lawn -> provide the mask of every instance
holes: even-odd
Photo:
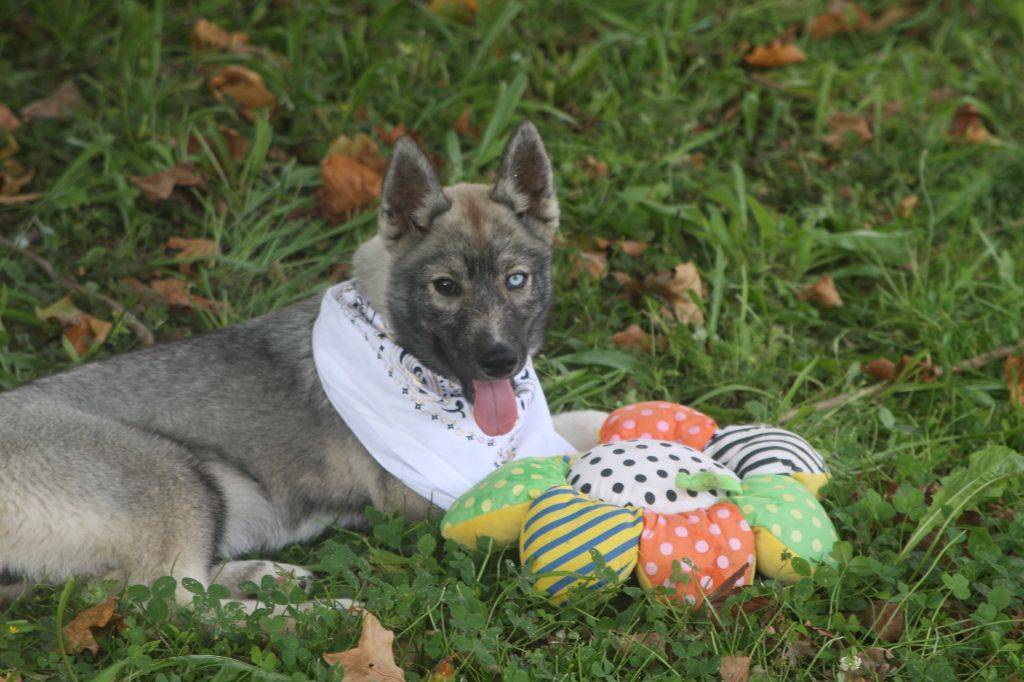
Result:
[[[445,181],[486,180],[514,124],[528,117],[540,128],[554,161],[563,217],[555,270],[559,296],[539,366],[553,410],[603,408],[651,398],[684,402],[726,423],[783,421],[826,453],[834,476],[822,499],[841,536],[833,565],[790,585],[763,580],[707,610],[667,606],[631,584],[611,594],[587,594],[556,608],[531,592],[514,553],[469,552],[440,539],[437,527],[374,515],[372,533],[338,530],[277,557],[317,569],[316,594],[357,597],[395,636],[394,655],[408,677],[456,679],[718,679],[723,658],[748,656],[751,679],[1012,679],[1024,669],[1024,526],[1019,456],[993,445],[1024,451],[1024,407],[1010,392],[1002,360],[983,356],[1024,339],[1024,2],[862,2],[870,22],[849,8],[831,23],[837,34],[814,38],[808,22],[828,9],[826,2],[483,2],[476,16],[434,12],[418,2],[155,2],[5,2],[0,9],[0,101],[16,115],[70,78],[84,100],[67,118],[27,120],[0,140],[6,175],[36,174],[0,202],[0,389],[141,346],[148,331],[160,342],[241,322],[316,292],[341,277],[355,246],[375,229],[373,205],[325,218],[317,204],[322,158],[338,135],[368,134],[385,157],[400,123],[440,160]],[[280,617],[237,618],[217,611],[218,591],[198,594],[196,611],[169,607],[167,582],[127,588],[77,581],[0,606],[0,679],[198,679],[340,679],[320,655],[351,648],[359,638],[359,614],[321,610],[299,614],[292,628]],[[676,320],[644,278],[692,260],[704,281],[703,322]],[[99,632],[97,652],[62,653],[61,626],[114,590],[124,625]],[[210,77],[229,64],[260,73],[275,104],[243,110],[208,87]],[[148,199],[134,180],[187,161],[195,167],[167,199]],[[791,40],[807,59],[776,68],[753,69],[743,56],[780,38]],[[232,49],[199,49],[189,33],[200,17],[250,37]],[[905,369],[884,385],[865,370],[872,360],[904,358]],[[74,306],[96,319],[39,319],[68,293]],[[833,278],[842,306],[801,294],[825,275]],[[213,248],[183,259],[172,238],[211,240]],[[291,596],[267,584],[261,596],[282,603]],[[637,324],[631,346],[611,335]]]

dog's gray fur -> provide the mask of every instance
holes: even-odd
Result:
[[[430,505],[383,470],[354,437],[329,404],[319,385],[311,353],[311,331],[321,297],[316,297],[239,326],[89,364],[0,394],[0,592],[13,593],[39,581],[58,582],[72,575],[112,577],[146,583],[164,574],[226,584],[242,599],[239,583],[282,571],[306,578],[304,569],[258,561],[232,561],[243,553],[272,550],[314,537],[332,524],[359,525],[366,505],[422,519]],[[361,289],[394,330],[398,342],[429,367],[459,381],[468,394],[474,380],[510,376],[540,345],[551,296],[551,250],[559,216],[550,163],[536,128],[526,121],[508,143],[494,187],[463,184],[442,189],[428,159],[408,138],[397,142],[383,185],[378,234],[356,252],[353,273]],[[601,412],[588,418],[573,417],[566,436],[578,447],[594,443]],[[458,296],[443,296],[432,283],[448,277],[462,288]],[[511,272],[528,272],[527,285],[514,291],[503,285]],[[178,599],[189,603],[191,595],[181,589]]]

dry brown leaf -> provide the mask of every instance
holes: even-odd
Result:
[[[323,161],[321,166],[323,185],[316,193],[320,215],[326,220],[335,222],[346,219],[353,211],[370,205],[380,196],[383,178],[381,173],[348,156],[328,155]]]
[[[1024,406],[1024,354],[1015,357],[1013,356],[1006,358],[1004,365],[1004,373],[1010,393],[1010,400],[1014,405]]]
[[[615,241],[602,237],[598,236],[593,238],[595,243],[601,250],[608,250],[612,248],[617,248],[628,255],[637,257],[644,253],[650,247],[650,243],[637,240],[628,240],[624,239]]]
[[[871,141],[873,137],[870,123],[866,115],[853,113],[838,112],[829,116],[828,123],[831,132],[823,138],[830,148],[836,151],[841,150],[847,137],[851,134],[856,136],[863,142]]]
[[[918,11],[909,6],[901,5],[894,5],[885,9],[879,17],[871,22],[865,29],[869,32],[876,33],[884,31],[896,24],[915,15]]]
[[[17,129],[21,124],[20,119],[5,105],[0,102],[0,131],[11,132]]]
[[[814,283],[803,288],[797,294],[799,300],[812,302],[823,308],[843,307],[843,301],[835,286],[832,276],[824,275]]]
[[[102,602],[81,612],[63,627],[63,636],[66,653],[73,654],[87,649],[94,655],[99,653],[99,647],[92,628],[104,628],[113,622],[116,626],[119,619],[114,617],[118,600],[118,596],[112,596]]]
[[[341,135],[332,142],[326,155],[344,156],[352,158],[383,177],[387,168],[387,159],[380,155],[377,143],[369,136],[364,133],[358,133],[354,138],[350,138],[346,135]]]
[[[47,307],[35,309],[36,316],[43,321],[52,320],[56,321],[64,327],[63,335],[71,344],[78,355],[84,355],[93,345],[101,344],[105,341],[114,326],[110,323],[94,317],[76,308],[73,303],[70,296],[66,296]]]
[[[893,381],[897,375],[897,364],[886,358],[878,358],[867,363],[864,367],[865,373],[880,381]]]
[[[847,0],[833,0],[828,7],[828,11],[815,17],[810,24],[809,32],[811,39],[821,39],[848,32],[863,30],[872,24],[870,14],[855,3]]]
[[[412,139],[418,145],[422,148],[423,144],[422,140],[417,132],[406,128],[402,122],[397,125],[393,126],[389,129],[379,125],[374,126],[373,132],[387,145],[394,145],[401,137],[406,136]]]
[[[472,124],[472,106],[467,106],[459,115],[453,124],[453,129],[459,136],[466,137],[476,137],[478,133],[477,127]]]
[[[440,661],[433,669],[428,679],[428,682],[453,682],[456,678],[451,656]]]
[[[956,111],[948,135],[953,138],[962,139],[971,144],[981,144],[985,143],[994,144],[999,141],[985,126],[982,120],[981,115],[977,107],[970,103],[963,103]]]
[[[179,263],[179,269],[185,274],[192,273],[194,261],[209,258],[217,254],[217,247],[214,241],[202,238],[170,237],[164,245],[164,249],[178,252],[174,257]]]
[[[599,177],[606,177],[608,174],[608,167],[606,162],[596,158],[593,154],[585,156],[581,164],[585,173],[592,179],[596,179]]]
[[[201,296],[189,293],[189,283],[184,280],[172,278],[153,280],[149,282],[149,287],[162,297],[167,306],[189,309],[215,310],[216,302]]]
[[[249,147],[249,141],[239,133],[230,127],[219,126],[218,130],[222,137],[229,159],[233,161],[239,161],[244,157]]]
[[[431,0],[428,6],[429,11],[437,15],[451,18],[466,22],[471,22],[475,19],[478,9],[478,4],[477,0]]]
[[[795,44],[778,39],[765,46],[755,46],[752,51],[744,56],[743,61],[752,68],[766,69],[775,68],[806,61],[806,54]]]
[[[620,349],[647,350],[651,348],[652,337],[635,324],[630,324],[625,330],[614,333],[611,337],[611,341],[614,346]]]
[[[261,75],[245,67],[234,65],[230,65],[221,68],[212,75],[208,82],[208,87],[216,100],[222,102],[227,98],[231,99],[239,109],[241,114],[251,121],[255,118],[254,111],[261,109],[273,108],[278,100],[267,88]]]
[[[84,101],[76,85],[71,80],[67,80],[62,83],[47,97],[34,101],[22,109],[21,116],[24,121],[47,119],[65,119],[70,117],[72,113],[83,105]]]
[[[699,299],[704,298],[704,287],[699,271],[694,263],[692,261],[679,264],[671,271],[648,275],[644,281],[644,286],[666,300],[672,307],[672,311],[675,317],[679,322],[701,326],[704,324],[704,314],[698,303],[693,300],[691,292]]]
[[[202,187],[204,182],[203,178],[196,170],[195,164],[191,162],[185,162],[168,169],[144,176],[131,176],[130,180],[143,194],[148,200],[155,201],[168,199],[176,186]]]
[[[650,246],[648,242],[633,240],[620,240],[618,243],[618,247],[625,253],[630,256],[637,257],[644,253]]]
[[[202,18],[196,20],[191,29],[191,35],[193,43],[197,49],[210,49],[237,52],[247,52],[251,50],[249,43],[249,36],[243,32],[230,33],[209,20]]]
[[[629,294],[636,294],[642,289],[641,284],[635,280],[632,276],[625,272],[616,270],[609,273]]]
[[[879,641],[887,643],[897,641],[902,636],[905,622],[904,613],[898,604],[882,600],[872,600],[867,608],[858,614],[862,622],[874,632]]]
[[[618,634],[619,646],[619,651],[626,656],[633,647],[640,647],[659,652],[664,651],[665,642],[661,636],[656,632],[648,631],[646,632],[627,632]]]
[[[919,197],[915,194],[910,194],[899,202],[897,209],[897,215],[904,218],[912,216],[919,202]]]
[[[573,268],[574,274],[579,275],[585,272],[591,277],[595,279],[599,279],[604,276],[608,267],[607,256],[601,252],[595,252],[583,251],[574,257]]]
[[[722,682],[747,682],[750,672],[750,657],[746,656],[722,656],[720,666],[720,674]]]
[[[13,197],[19,194],[22,188],[31,181],[35,172],[33,169],[28,169],[23,166],[19,162],[12,159],[8,159],[3,162],[2,171],[0,174],[0,196],[5,197]]]
[[[375,615],[363,610],[362,630],[357,647],[339,653],[323,653],[323,659],[330,665],[343,665],[345,678],[354,682],[378,682],[382,680],[405,680],[404,672],[395,664],[392,647],[395,634],[383,627]]]

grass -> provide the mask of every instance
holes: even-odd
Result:
[[[765,44],[824,9],[825,2],[484,3],[474,24],[439,18],[417,3],[229,2],[152,3],[99,0],[9,3],[0,10],[0,100],[16,111],[72,77],[89,105],[70,122],[36,121],[17,130],[18,160],[37,171],[26,191],[45,191],[43,199],[0,212],[2,234],[28,240],[59,271],[135,310],[161,340],[237,323],[313,293],[372,231],[372,211],[333,226],[303,214],[319,181],[319,161],[333,137],[403,123],[443,158],[446,181],[486,177],[515,121],[528,116],[539,125],[555,161],[564,218],[556,275],[560,296],[539,365],[553,408],[612,408],[634,400],[662,398],[688,403],[727,423],[776,420],[790,408],[802,408],[789,425],[827,453],[835,475],[824,502],[842,537],[838,567],[790,585],[762,581],[728,603],[754,601],[763,608],[695,612],[660,604],[634,587],[555,608],[531,593],[512,551],[489,556],[441,543],[436,528],[376,517],[372,534],[338,531],[278,555],[321,571],[317,592],[357,596],[395,633],[398,663],[420,680],[447,656],[464,679],[715,679],[723,655],[750,655],[755,677],[824,679],[842,675],[843,656],[886,648],[891,677],[906,679],[1008,679],[1024,667],[1021,639],[1024,585],[1020,477],[940,514],[931,541],[902,551],[922,519],[937,481],[966,467],[969,454],[992,444],[1024,450],[1024,410],[1012,406],[999,364],[927,382],[901,381],[877,397],[826,410],[809,409],[812,402],[867,385],[866,360],[907,355],[945,366],[1024,338],[1024,53],[1024,7],[1019,0],[925,2],[892,28],[815,40],[797,36],[808,60],[755,77],[739,66],[745,44]],[[37,590],[31,597],[0,606],[0,676],[18,671],[27,678],[184,679],[337,679],[319,654],[351,647],[359,637],[355,615],[326,612],[301,615],[292,631],[280,619],[257,615],[237,625],[229,616],[167,609],[166,583],[123,590],[124,630],[101,637],[99,654],[61,655],[56,634],[71,615],[96,602],[108,586],[78,583]],[[79,359],[33,311],[67,294],[26,257],[0,249],[0,388],[136,347],[136,335],[121,321],[104,344]],[[706,328],[666,323],[655,299],[630,300],[612,278],[573,277],[572,259],[593,235],[651,241],[642,257],[613,253],[610,266],[638,277],[693,259],[708,283]],[[145,301],[125,280],[182,276],[162,247],[169,236],[213,238],[223,255],[195,267],[192,292],[222,303],[218,312],[188,312]],[[210,68],[240,62],[260,72],[281,103],[275,118],[251,123],[211,97],[204,84]],[[167,202],[146,202],[128,180],[189,158],[205,170],[207,185]],[[196,52],[187,30],[197,17],[208,18],[287,58]],[[187,139],[228,125],[256,143],[242,162],[224,162],[210,149],[188,156]],[[822,140],[836,111],[870,114],[874,139],[832,150]],[[999,145],[971,145],[947,136],[956,108],[976,104]],[[846,305],[824,310],[797,298],[798,289],[824,274],[833,276]],[[649,353],[614,349],[608,336],[634,322],[667,344]],[[885,641],[865,621],[862,610],[879,600],[897,605],[905,623]],[[481,138],[458,137],[451,126],[468,105]],[[109,321],[111,311],[90,296],[74,296],[77,306]],[[608,175],[591,178],[583,161],[589,154],[608,164]],[[898,203],[912,194],[920,200],[914,213],[901,218]],[[863,2],[876,17],[890,3]],[[265,598],[289,598],[267,585]]]

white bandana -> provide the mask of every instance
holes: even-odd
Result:
[[[474,484],[503,463],[524,456],[553,456],[575,452],[573,447],[555,431],[544,394],[530,362],[513,380],[518,412],[515,425],[509,433],[495,437],[484,435],[472,418],[472,405],[465,399],[458,385],[422,366],[416,358],[396,344],[382,317],[375,312],[358,290],[353,280],[335,285],[325,293],[312,333],[313,355],[320,382],[333,407],[377,462],[412,490],[445,509]]]

